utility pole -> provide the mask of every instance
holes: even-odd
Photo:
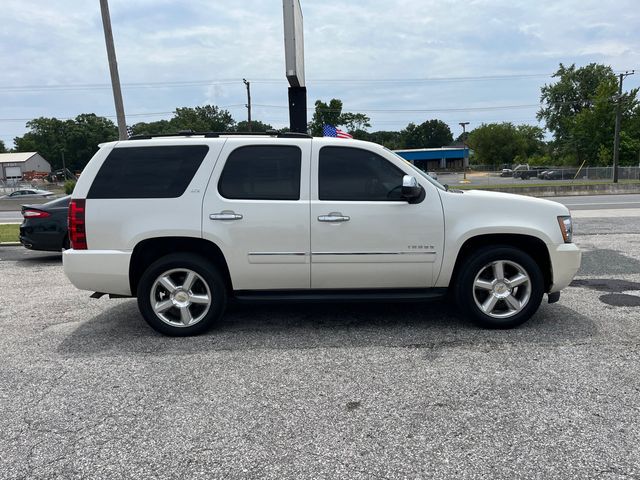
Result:
[[[243,81],[246,86],[247,92],[247,103],[246,105],[248,113],[248,131],[250,132],[252,131],[251,110],[251,99],[250,86],[250,82],[243,78]]]
[[[108,59],[115,106],[120,141],[128,139],[125,116],[121,90],[115,51],[108,4],[108,0],[100,0],[100,4]]]
[[[466,127],[470,122],[459,122],[463,129],[462,142],[463,140],[463,179],[460,183],[468,183],[466,176],[466,172],[468,165],[468,160],[466,142]]]
[[[61,151],[61,156],[63,168],[63,174],[66,181],[67,178],[66,168],[64,154],[64,150]]]
[[[613,172],[613,183],[618,183],[618,173],[619,151],[620,138],[621,118],[622,113],[621,109],[622,97],[622,90],[623,80],[626,76],[633,75],[635,71],[633,69],[631,72],[627,72],[619,74],[619,87],[618,91],[616,113],[614,139]]]

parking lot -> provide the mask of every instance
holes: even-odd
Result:
[[[152,331],[139,316],[135,300],[95,300],[71,286],[62,271],[60,255],[32,252],[20,247],[0,248],[0,478],[460,478],[640,478],[640,217],[636,208],[625,210],[576,210],[576,241],[584,251],[582,270],[557,304],[544,304],[531,322],[511,331],[482,331],[457,316],[453,307],[443,302],[428,303],[232,306],[221,325],[206,335],[193,338],[167,338]]]

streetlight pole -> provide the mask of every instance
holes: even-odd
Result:
[[[462,183],[468,183],[466,176],[466,172],[468,165],[468,160],[466,142],[466,127],[471,122],[459,122],[463,129],[462,142],[463,140],[463,178]]]
[[[246,86],[247,92],[247,105],[246,105],[248,113],[248,131],[250,132],[252,131],[251,116],[251,99],[250,86],[250,82],[243,78],[243,81]]]
[[[100,5],[108,59],[112,86],[120,140],[126,140],[128,137],[122,96],[119,77],[112,31],[108,4],[108,0],[100,0]]]
[[[631,72],[627,72],[619,74],[619,86],[617,99],[616,114],[615,124],[613,166],[613,183],[618,183],[618,173],[619,153],[621,118],[622,89],[623,79],[627,76],[632,75],[636,72],[633,69]]]

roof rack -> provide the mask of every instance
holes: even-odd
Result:
[[[129,138],[129,140],[139,140],[163,137],[192,136],[202,136],[206,138],[217,138],[221,136],[267,136],[279,138],[312,138],[310,134],[291,132],[279,132],[274,130],[270,130],[265,132],[195,132],[191,130],[184,130],[176,133],[156,134],[146,134],[134,135]]]

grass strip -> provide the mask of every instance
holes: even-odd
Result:
[[[7,242],[19,242],[19,224],[0,224],[0,243]]]

